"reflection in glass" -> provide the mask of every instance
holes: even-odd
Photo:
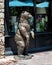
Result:
[[[42,32],[47,31],[48,25],[48,12],[49,2],[42,2],[44,3],[40,3],[36,5],[37,9],[36,7],[36,32]]]

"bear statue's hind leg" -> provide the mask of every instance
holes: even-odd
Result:
[[[24,50],[25,46],[25,45],[24,41],[18,41],[18,47],[17,45],[18,51],[18,55],[23,55]]]
[[[24,39],[25,43],[24,55],[28,55],[28,54],[29,42],[30,36],[28,35],[29,36],[25,35],[27,36],[25,40]]]
[[[24,41],[18,41],[18,44],[20,45],[17,46],[18,50],[18,57],[21,58],[19,59],[24,58],[23,52],[24,52],[25,45]]]

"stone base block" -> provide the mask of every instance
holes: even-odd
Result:
[[[2,3],[4,2],[0,3],[0,8],[4,8],[4,3]]]
[[[4,2],[4,0],[0,0],[0,2]]]
[[[0,25],[4,24],[4,19],[0,19]],[[0,11],[3,11],[4,9],[1,10],[0,8]]]
[[[4,46],[0,45],[0,58],[4,58],[4,54],[5,48]]]
[[[0,37],[0,46],[2,42],[2,45],[5,41],[4,36]]]

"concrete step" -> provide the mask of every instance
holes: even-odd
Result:
[[[31,53],[41,52],[49,50],[52,50],[52,46],[46,46],[48,47],[44,46],[46,47],[34,48],[32,48],[28,49],[28,52]],[[5,49],[5,54],[6,56],[16,54],[18,53],[14,50],[13,52],[10,47],[9,47]]]
[[[6,56],[11,55],[13,55],[13,53],[10,47],[6,48],[5,49],[5,54]]]

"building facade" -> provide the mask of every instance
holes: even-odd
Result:
[[[11,7],[9,7],[9,2],[6,2],[9,1],[9,0],[0,0],[0,58],[4,58],[5,57],[5,53],[4,52],[5,52],[5,43],[7,43],[7,46],[9,43],[11,44],[11,47],[13,45],[14,48],[14,46],[13,43],[11,44],[11,39],[12,39],[13,42],[13,38],[9,38],[9,37],[7,37],[5,38],[5,35],[7,35],[6,29],[5,29],[6,27],[5,27],[6,25],[5,25],[5,20],[7,22],[8,25],[9,20],[8,20],[9,19],[9,11],[8,10],[10,9],[10,11],[12,10],[10,9]],[[51,21],[52,21],[52,14],[50,13],[50,11],[52,12],[52,5],[50,5],[50,8],[51,10],[49,10],[49,14],[48,17],[49,17],[49,20],[48,20],[48,31],[45,30],[43,31],[43,29],[39,32],[39,30],[38,31],[36,31],[36,27],[35,27],[37,23],[36,22],[34,22],[34,28],[36,32],[35,34],[36,34],[36,38],[35,41],[33,42],[33,44],[31,43],[31,47],[34,47],[35,49],[37,47],[39,48],[39,47],[42,47],[42,46],[49,46],[49,45],[51,46],[52,44],[51,43],[52,43],[52,22]],[[33,15],[36,15],[35,18],[36,19],[36,16],[37,16],[38,19],[39,21],[39,15],[42,15],[40,17],[42,16],[44,18],[46,17],[44,16],[45,15],[45,11],[44,14],[43,13],[41,13],[43,11],[39,12],[39,10],[43,10],[41,8],[34,8],[37,9],[35,12],[37,12],[38,14],[35,13],[35,14],[31,11],[30,12],[32,12]],[[18,9],[21,10],[21,8],[20,7],[16,7],[17,9],[16,10],[21,13],[20,11],[18,11]],[[22,11],[23,9],[25,10],[25,7],[22,7]],[[39,2],[37,2],[39,4],[39,3],[42,3],[40,2],[41,0],[39,1],[39,0],[36,0],[39,1]],[[32,11],[34,7],[31,7]],[[9,25],[8,28],[6,28],[10,30]],[[23,2],[24,0],[19,0]],[[52,4],[52,1],[49,3]],[[42,2],[44,1],[44,0],[42,0]],[[27,10],[27,7],[26,7],[26,10]],[[11,2],[12,0],[10,0]],[[46,2],[47,0],[45,0]],[[30,8],[28,8],[29,10]],[[7,9],[6,11],[5,9]],[[6,19],[5,17],[7,17]],[[11,37],[13,36],[11,35]],[[10,41],[8,42],[8,40]],[[46,19],[47,20],[47,18]],[[40,28],[38,27],[38,28]],[[14,34],[12,33],[12,34]],[[47,36],[49,36],[47,37]],[[48,42],[47,41],[48,40]],[[29,0],[30,1],[30,0]],[[4,5],[5,4],[5,5]],[[6,5],[7,5],[7,6]],[[34,6],[35,6],[35,5]],[[6,6],[6,7],[5,7]],[[45,8],[44,8],[45,9]],[[47,9],[47,8],[46,8]],[[7,13],[7,14],[6,14]],[[18,14],[19,15],[19,14]],[[46,14],[47,15],[47,14]],[[51,15],[51,16],[50,15]],[[8,16],[8,17],[7,16]],[[49,16],[50,16],[50,17]],[[41,19],[42,20],[42,19]],[[44,19],[43,19],[44,20]],[[35,20],[36,21],[36,20]],[[47,22],[46,22],[47,23]],[[10,25],[10,24],[9,24]],[[38,26],[38,25],[37,25]],[[47,26],[47,25],[46,25]],[[43,32],[42,31],[43,31]],[[51,33],[51,34],[50,33]],[[49,38],[50,37],[50,38]],[[6,39],[6,40],[5,39]],[[44,40],[45,39],[45,40]],[[6,41],[7,41],[7,42]],[[31,42],[32,42],[32,41]],[[43,42],[42,42],[43,41]],[[35,43],[34,43],[35,42]]]

